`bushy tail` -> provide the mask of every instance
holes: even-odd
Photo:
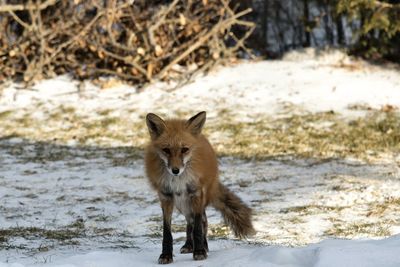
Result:
[[[213,202],[213,206],[222,213],[223,217],[225,221],[230,227],[233,231],[236,237],[243,238],[255,234],[255,231],[252,225],[251,216],[252,218],[252,212],[251,208],[246,205],[240,198],[223,185],[219,183],[219,194]]]

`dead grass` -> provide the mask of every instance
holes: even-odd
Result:
[[[220,143],[216,137],[214,141],[221,155],[232,155],[245,158],[266,158],[279,156],[292,155],[303,157],[330,158],[335,157],[352,157],[365,160],[378,158],[384,154],[394,154],[400,151],[400,134],[397,130],[400,126],[400,114],[392,112],[388,113],[378,112],[371,113],[366,117],[347,122],[334,113],[330,112],[305,115],[295,115],[287,118],[272,120],[264,119],[260,121],[249,123],[239,123],[231,122],[213,126],[208,132],[219,131],[223,132],[229,137]]]
[[[121,241],[116,243],[115,248],[129,247],[130,248],[135,247],[132,243],[132,236],[126,233],[117,233],[116,229],[110,228],[86,227],[84,219],[79,219],[68,225],[52,229],[37,227],[15,227],[0,229],[0,249],[10,250],[13,249],[18,249],[22,253],[26,255],[33,256],[38,253],[52,250],[60,246],[65,246],[69,247],[74,246],[84,246],[88,240],[100,240],[100,242],[106,241],[109,246],[113,241],[115,239]],[[109,219],[109,217],[102,215],[90,219],[93,221],[101,223]]]
[[[367,215],[369,217],[380,217],[389,212],[393,214],[396,214],[400,212],[400,198],[391,197],[387,197],[383,202],[377,203],[371,203]]]
[[[326,231],[325,230],[325,234],[329,236],[345,238],[352,238],[355,236],[370,236],[372,235],[376,237],[385,237],[390,236],[390,228],[389,230],[391,224],[383,222],[369,222],[359,221],[361,222],[356,222],[348,224],[344,223],[334,223],[333,227]]]
[[[304,206],[296,206],[283,209],[280,210],[280,213],[298,213],[302,215],[306,215],[319,214],[329,212],[339,212],[347,207],[336,206],[332,206],[314,205],[306,205]]]
[[[265,159],[273,157],[286,156],[325,158],[340,158],[351,157],[367,161],[398,153],[400,149],[400,112],[394,112],[370,111],[367,116],[350,121],[345,120],[333,112],[327,112],[289,116],[285,118],[274,119],[269,117],[264,117],[252,122],[240,122],[234,121],[228,112],[223,112],[218,120],[211,121],[206,125],[205,132],[220,155],[225,156],[233,156],[248,159]],[[49,115],[45,128],[43,122],[34,118],[28,113],[21,117],[14,117],[12,110],[0,115],[0,139],[8,136],[25,138],[31,140],[64,144],[73,141],[79,146],[94,145],[105,147],[112,146],[116,144],[143,149],[148,139],[147,130],[143,121],[133,121],[128,117],[112,117],[109,110],[100,111],[101,118],[94,120],[76,113],[75,108],[63,107]],[[182,117],[187,117],[187,113],[182,113]]]
[[[210,224],[208,228],[208,238],[211,240],[220,239],[224,239],[228,237],[231,232],[228,226],[227,226],[223,224]]]
[[[0,120],[4,119],[13,113],[11,112],[13,111],[8,110],[6,111],[0,112]]]
[[[0,242],[1,242],[0,246],[7,247],[7,241],[13,238],[19,237],[30,240],[35,239],[41,239],[61,241],[62,242],[76,238],[81,237],[85,235],[85,228],[83,220],[78,220],[73,223],[62,228],[58,229],[47,229],[36,227],[16,227],[4,229],[0,229]]]

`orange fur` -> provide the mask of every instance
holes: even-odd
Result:
[[[242,202],[239,198],[220,183],[218,176],[218,166],[216,154],[206,137],[200,133],[205,121],[205,111],[187,120],[163,120],[155,114],[148,114],[147,123],[152,141],[148,145],[145,152],[145,166],[147,176],[151,185],[158,193],[161,203],[166,202],[177,207],[186,217],[189,225],[191,214],[203,214],[207,206],[211,205],[221,212],[226,222],[232,229],[236,236],[245,237],[254,233],[251,221],[251,209]],[[164,259],[159,263],[170,263]],[[163,211],[169,209],[163,204]],[[163,214],[169,220],[170,214]],[[175,175],[174,171],[179,174]]]

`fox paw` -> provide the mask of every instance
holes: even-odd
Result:
[[[158,260],[158,263],[161,264],[168,264],[173,262],[173,259],[172,254],[161,254]]]
[[[207,257],[207,251],[204,249],[200,249],[202,250],[195,250],[193,253],[193,259],[196,260],[205,260]]]
[[[188,244],[185,243],[181,248],[180,251],[181,254],[186,254],[191,253],[193,252],[193,248],[192,245]]]

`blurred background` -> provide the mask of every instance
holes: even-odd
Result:
[[[259,57],[269,59],[281,58],[286,51],[310,47],[320,48],[333,47],[345,49],[348,53],[376,61],[387,61],[399,62],[400,1],[394,0],[389,1],[367,0],[282,0],[249,0],[243,1],[231,0],[143,1],[87,1],[79,0],[61,1],[57,0],[37,1],[2,0],[0,8],[0,80],[10,79],[31,83],[35,80],[67,73],[81,79],[113,75],[137,85],[142,85],[154,80],[177,78],[196,72],[203,72],[231,57],[250,58]]]
[[[306,0],[302,1],[258,1],[248,1],[248,6],[254,9],[251,20],[257,24],[254,36],[254,43],[250,42],[252,47],[257,48],[263,55],[280,56],[288,50],[309,47],[337,47],[346,48],[349,53],[372,59],[383,59],[399,61],[399,27],[398,23],[399,15],[399,1],[355,1],[349,0],[329,1],[325,0],[321,1]]]

